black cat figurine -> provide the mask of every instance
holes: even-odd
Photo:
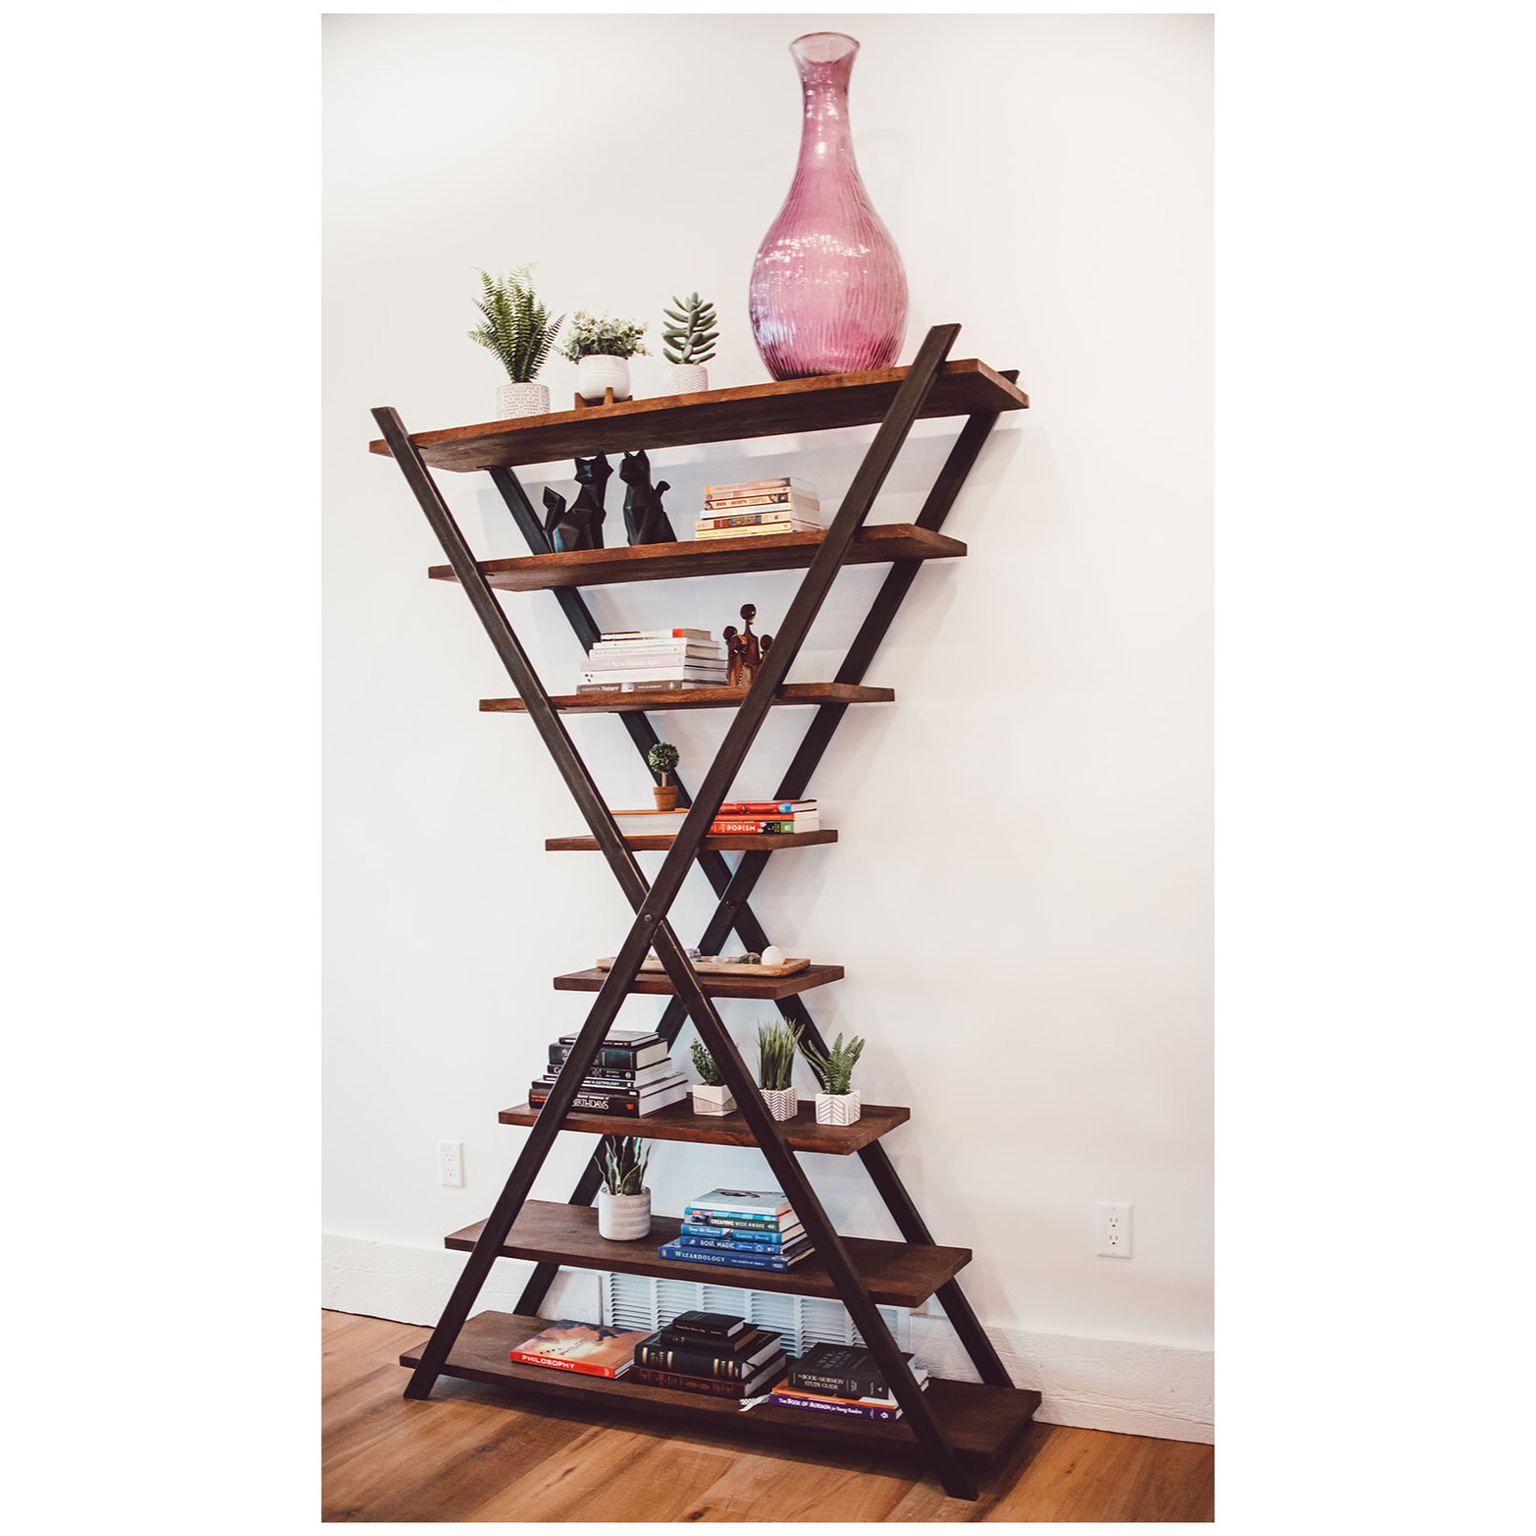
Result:
[[[665,481],[654,487],[650,484],[650,468],[648,458],[643,449],[632,453],[625,452],[620,468],[620,478],[628,485],[624,506],[624,515],[629,544],[634,545],[656,542],[675,542],[676,537],[662,507],[660,495],[671,487]]]
[[[575,507],[567,509],[566,499],[547,486],[542,494],[547,513],[544,529],[555,552],[567,552],[590,547],[590,526]]]
[[[585,515],[585,522],[590,534],[590,543],[584,547],[604,548],[602,526],[606,516],[605,507],[606,483],[613,473],[605,455],[598,455],[588,459],[576,458],[575,480],[581,486],[576,505]]]

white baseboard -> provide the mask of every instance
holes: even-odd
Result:
[[[1142,1342],[1094,1339],[989,1327],[987,1332],[1016,1385],[1042,1392],[1039,1422],[1213,1444],[1213,1353],[1203,1350]],[[328,1235],[323,1240],[323,1306],[334,1310],[429,1326],[436,1321],[465,1262],[464,1253]],[[911,1349],[938,1376],[972,1381],[979,1379],[948,1323],[941,1317],[912,1316]],[[561,1270],[542,1309],[546,1315],[599,1316],[600,1282],[595,1273]],[[476,1309],[512,1311],[533,1264],[503,1259],[495,1265]]]

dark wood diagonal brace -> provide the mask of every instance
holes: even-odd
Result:
[[[698,945],[704,953],[716,953],[734,928],[749,951],[765,949],[770,941],[748,903],[772,853],[765,851],[746,854],[734,875],[719,852],[701,851],[698,859],[720,902]],[[836,676],[838,682],[859,684],[923,562],[913,560],[894,563]],[[940,530],[998,415],[978,412],[967,420],[916,520],[918,527]],[[1011,1388],[1011,1378],[956,1280],[948,1281],[936,1295],[984,1383]],[[875,1141],[858,1154],[905,1241],[930,1244],[934,1239],[881,1142]],[[774,797],[778,799],[800,799],[846,711],[846,705],[821,705]],[[521,485],[509,469],[491,469],[492,478],[534,554],[547,551],[549,543]],[[588,649],[601,633],[576,589],[556,588],[555,593],[579,641]],[[559,1269],[554,1263],[537,1263],[516,1307],[523,1314],[536,1316]],[[800,1027],[807,1042],[823,1052],[827,1046],[801,994],[781,1000],[779,1010]],[[635,711],[620,714],[643,757],[657,737],[646,716]],[[682,999],[669,1001],[657,1028],[670,1047],[688,1017]],[[601,1175],[589,1162],[570,1197],[570,1204],[588,1207],[596,1197]],[[1018,370],[1007,370],[1001,376],[1015,383]],[[691,804],[680,788],[679,800]]]
[[[388,442],[574,798],[637,915],[469,1260],[406,1392],[418,1398],[429,1393],[588,1069],[648,950],[653,946],[697,1029],[714,1054],[760,1146],[821,1256],[828,1273],[897,1399],[909,1426],[951,1495],[974,1499],[975,1489],[913,1377],[778,1125],[755,1094],[748,1071],[665,916],[823,601],[940,368],[959,327],[946,326],[930,332],[862,462],[852,486],[799,587],[772,651],[751,686],[656,879],[650,889],[419,455],[393,410],[374,412]]]

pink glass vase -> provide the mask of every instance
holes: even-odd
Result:
[[[908,301],[905,273],[894,241],[870,202],[856,165],[848,117],[847,92],[858,41],[829,31],[801,36],[789,47],[803,80],[804,114],[799,161],[788,197],[757,252],[749,293],[750,318],[759,353],[776,380],[883,368],[895,364],[904,338]]]

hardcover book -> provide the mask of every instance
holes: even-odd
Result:
[[[804,1227],[798,1224],[783,1230],[758,1230],[719,1226],[685,1220],[680,1229],[681,1237],[707,1239],[760,1248],[772,1252],[787,1244],[792,1244],[804,1237]]]
[[[711,1214],[729,1214],[745,1216],[757,1220],[780,1218],[791,1211],[791,1207],[782,1191],[758,1191],[724,1187],[714,1189],[690,1202],[688,1210]]]
[[[512,1348],[508,1355],[512,1361],[610,1378],[623,1374],[632,1366],[635,1348],[648,1337],[644,1330],[618,1330],[591,1323],[572,1320],[561,1320],[552,1323],[539,1333]]]
[[[662,1041],[663,1037],[657,1031],[642,1031],[610,1029],[604,1039],[603,1045],[608,1048],[620,1048],[639,1049]],[[556,1044],[568,1047],[574,1045],[579,1038],[579,1031],[558,1036]]]
[[[675,1243],[669,1243],[658,1249],[659,1256],[667,1259],[780,1273],[786,1272],[814,1251],[808,1247],[790,1257],[742,1252],[722,1252],[711,1250],[684,1248]]]
[[[760,1395],[782,1376],[787,1359],[781,1352],[764,1365],[753,1378],[741,1382],[724,1379],[705,1377],[635,1365],[628,1379],[644,1384],[729,1399],[742,1400]]]
[[[892,1395],[871,1352],[867,1348],[820,1343],[812,1346],[791,1368],[787,1383],[795,1390],[840,1399],[872,1398],[890,1400]],[[912,1358],[910,1352],[902,1352],[902,1358],[909,1363]]]
[[[584,1088],[578,1091],[570,1106],[575,1110],[622,1117],[643,1117],[689,1097],[691,1089],[686,1080],[643,1097],[630,1094],[600,1092]],[[537,1110],[547,1102],[551,1091],[550,1085],[540,1080],[531,1083],[528,1101],[530,1108]]]
[[[784,1244],[776,1243],[768,1244],[689,1235],[673,1239],[677,1246],[683,1249],[700,1249],[730,1253],[757,1254],[769,1257],[780,1257],[790,1261],[800,1256],[800,1249],[809,1242],[803,1236]]]
[[[880,1422],[890,1422],[901,1418],[903,1411],[898,1405],[849,1401],[800,1395],[780,1390],[781,1384],[770,1391],[769,1401],[779,1406],[837,1416],[862,1418]]]
[[[704,489],[706,499],[765,491],[788,489],[798,490],[806,494],[817,495],[816,487],[799,477],[786,476],[715,485],[706,485]]]
[[[743,1317],[694,1309],[679,1313],[667,1326],[678,1333],[726,1339],[738,1337],[750,1330],[751,1325]]]
[[[748,1380],[773,1358],[782,1354],[780,1334],[758,1330],[745,1348],[738,1352],[726,1353],[700,1347],[680,1347],[667,1343],[665,1331],[655,1334],[636,1346],[634,1360],[637,1365],[684,1374],[739,1381]]]
[[[683,1218],[687,1222],[748,1232],[764,1232],[781,1236],[786,1232],[800,1227],[800,1220],[791,1210],[781,1217],[756,1217],[704,1208],[695,1203],[685,1207]]]
[[[593,1064],[596,1067],[637,1070],[668,1059],[669,1049],[665,1042],[659,1041],[655,1044],[636,1049],[620,1046],[602,1046],[596,1053]],[[550,1068],[561,1068],[570,1054],[571,1046],[566,1044],[551,1044],[548,1060]]]

